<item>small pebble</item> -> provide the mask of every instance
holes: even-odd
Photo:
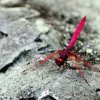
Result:
[[[100,59],[100,58],[95,58],[96,61],[99,61]]]
[[[92,53],[92,49],[88,48],[86,50],[87,53]]]

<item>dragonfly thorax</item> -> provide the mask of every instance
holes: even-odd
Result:
[[[55,63],[59,66],[63,65],[64,64],[64,60],[61,58],[59,57],[55,59]]]

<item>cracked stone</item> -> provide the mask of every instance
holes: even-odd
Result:
[[[5,66],[13,61],[13,59],[15,59],[19,54],[21,52],[26,49],[26,50],[31,48],[31,49],[35,47],[35,44],[34,47],[29,46],[33,43],[33,41],[39,33],[38,30],[37,30],[34,28],[33,28],[31,23],[24,19],[20,19],[20,20],[15,21],[10,24],[7,26],[7,24],[4,28],[3,26],[4,33],[7,33],[8,35],[8,37],[6,38],[3,39],[5,40],[1,40],[0,48],[1,46],[0,52],[1,52],[0,56],[2,59],[0,61],[0,69],[4,68],[2,67]]]

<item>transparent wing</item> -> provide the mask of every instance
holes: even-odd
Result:
[[[79,65],[74,61],[72,61],[73,65],[77,70],[82,78],[84,79],[86,83],[90,86],[84,74],[81,70]]]
[[[68,50],[68,54],[70,55],[70,54],[75,56],[75,59],[78,61],[83,62],[84,65],[88,66],[88,68],[92,69],[92,66],[94,66],[90,63],[86,61],[81,57],[77,54],[73,52]]]
[[[43,59],[45,60],[42,60],[38,63],[43,64],[44,64],[44,63],[52,58],[56,55],[62,52],[62,50],[59,50],[49,55],[45,58]]]

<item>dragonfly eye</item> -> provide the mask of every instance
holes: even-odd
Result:
[[[59,66],[63,65],[64,64],[64,60],[59,57],[55,59],[55,63]]]

